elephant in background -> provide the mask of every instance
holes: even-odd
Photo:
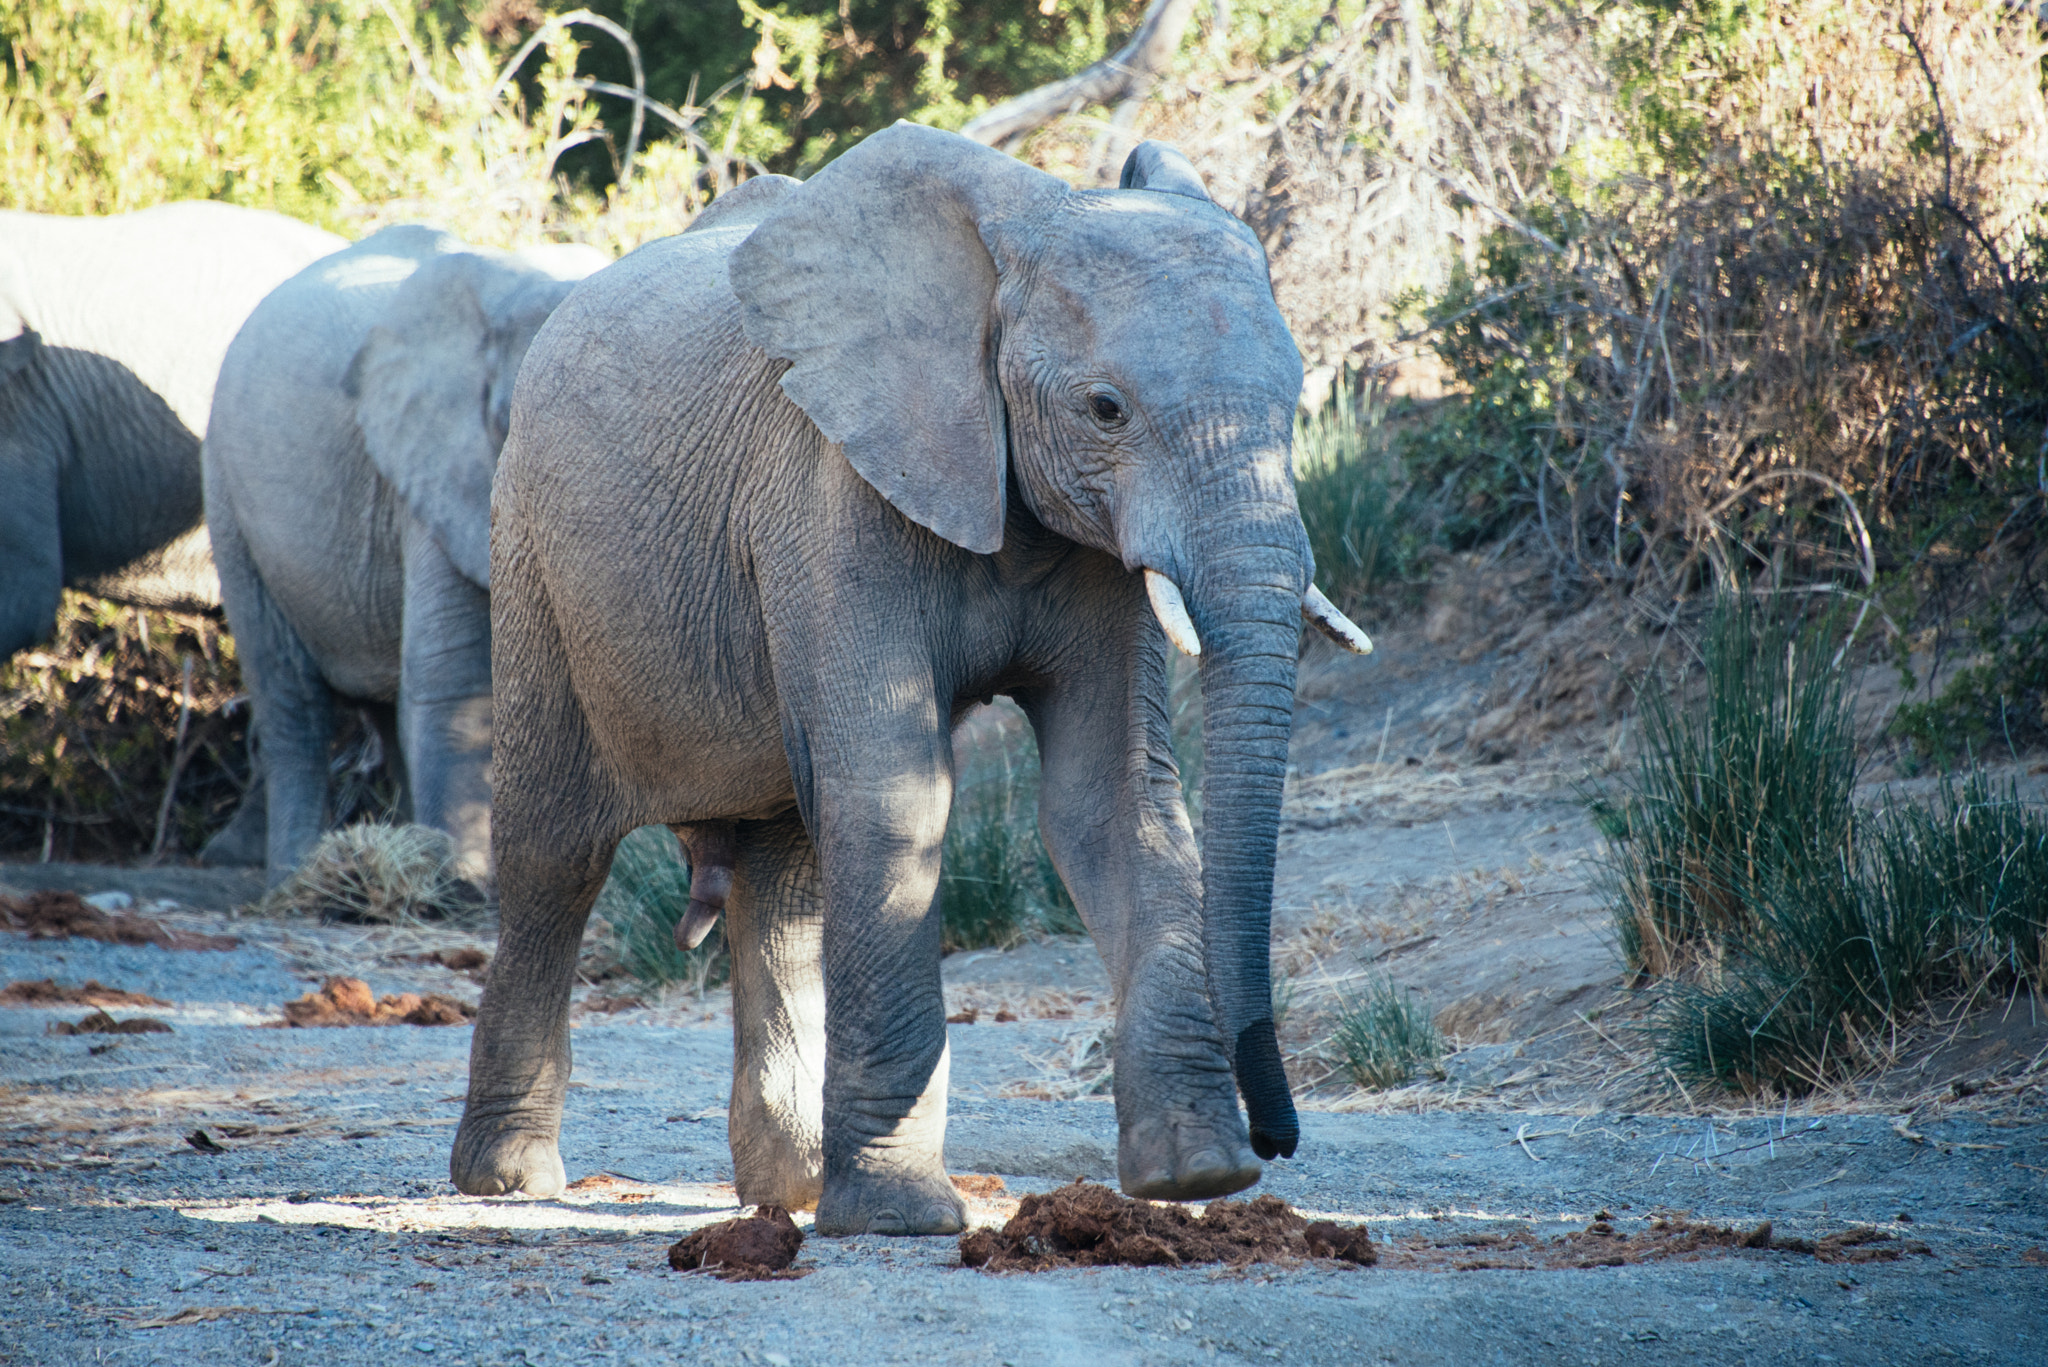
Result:
[[[646,246],[586,283],[541,330],[521,377],[494,495],[495,828],[502,936],[474,1033],[466,1108],[450,1161],[453,1181],[468,1194],[560,1191],[566,1176],[556,1147],[571,1063],[567,1012],[577,945],[619,839],[642,824],[669,824],[691,853],[692,905],[678,938],[700,935],[722,908],[733,965],[735,1056],[729,1127],[739,1201],[816,1208],[820,1234],[957,1232],[964,1216],[942,1155],[948,1072],[936,891],[954,776],[951,729],[975,702],[1008,693],[1027,713],[1042,752],[1041,833],[1117,988],[1114,1073],[1121,1185],[1136,1196],[1197,1200],[1243,1189],[1299,1138],[1272,1017],[1267,941],[1301,619],[1362,650],[1370,643],[1315,590],[1289,452],[1302,371],[1255,236],[1212,201],[1186,159],[1154,142],[1134,150],[1118,190],[1082,191],[960,136],[901,123],[854,146],[807,183],[762,176],[722,198],[684,234]],[[1168,640],[1199,660],[1205,700],[1205,822],[1199,854],[1173,761],[1167,704]]]
[[[536,331],[578,280],[607,260],[591,247],[551,247],[512,255],[474,248],[432,228],[387,228],[287,280],[255,309],[227,352],[215,391],[203,461],[207,518],[225,606],[254,710],[268,809],[265,863],[273,885],[298,866],[329,825],[329,752],[336,696],[361,702],[395,721],[396,744],[414,820],[446,831],[454,841],[457,871],[483,895],[489,888],[491,709],[488,546],[491,484],[519,366]]]
[[[99,219],[0,211],[0,542],[0,660],[49,633],[63,586],[141,606],[201,610],[220,603],[202,512],[200,449],[222,356],[248,315],[271,290],[315,260],[346,246],[344,239],[275,213],[210,202],[182,202]]]

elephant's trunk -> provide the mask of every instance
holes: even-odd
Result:
[[[1204,702],[1203,828],[1204,946],[1210,1000],[1247,1109],[1252,1147],[1261,1158],[1293,1155],[1299,1126],[1276,1040],[1270,977],[1270,925],[1278,826],[1289,748],[1305,570],[1297,518],[1289,499],[1281,529],[1294,532],[1283,544],[1240,545],[1199,555],[1201,589],[1195,596],[1193,615],[1202,637],[1201,678]]]

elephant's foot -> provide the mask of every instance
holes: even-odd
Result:
[[[827,1180],[817,1207],[815,1231],[822,1236],[870,1235],[955,1235],[965,1230],[965,1204],[941,1165],[934,1163],[931,1172],[908,1172],[898,1166],[876,1171],[857,1167],[853,1173]]]
[[[462,1193],[489,1197],[519,1192],[548,1198],[560,1194],[566,1186],[566,1176],[555,1138],[511,1117],[489,1119],[466,1115],[457,1133],[450,1164],[451,1180]]]
[[[1209,1117],[1192,1115],[1147,1118],[1127,1126],[1119,1137],[1119,1183],[1126,1194],[1138,1198],[1172,1200],[1205,1200],[1236,1193],[1258,1182],[1263,1167],[1250,1148],[1244,1127],[1233,1104],[1228,1123],[1218,1123]]]

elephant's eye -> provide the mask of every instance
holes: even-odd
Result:
[[[1093,417],[1104,426],[1115,426],[1125,421],[1126,411],[1119,395],[1112,390],[1103,389],[1092,392],[1087,401]]]

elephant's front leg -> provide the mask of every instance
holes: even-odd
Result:
[[[942,1156],[949,1060],[939,966],[941,931],[936,895],[951,792],[950,753],[936,707],[914,706],[884,717],[838,718],[840,737],[860,740],[836,754],[813,754],[814,816],[825,902],[826,1059],[823,1114],[824,1180],[815,1223],[820,1234],[951,1234],[964,1228],[965,1207],[947,1175]]]
[[[492,740],[489,599],[487,592],[461,576],[431,535],[415,522],[407,533],[399,713],[399,728],[414,821],[447,832],[453,841],[456,873],[487,897],[492,889],[490,853],[491,792],[489,775]]]
[[[1114,1053],[1120,1185],[1134,1197],[1198,1201],[1242,1190],[1262,1175],[1238,1104],[1234,1078],[1206,993],[1199,858],[1174,767],[1167,714],[1165,662],[1155,638],[1128,625],[1120,643],[1097,649],[1080,668],[1019,697],[1035,725],[1042,757],[1041,829],[1049,851],[1110,970],[1118,1001]]]

